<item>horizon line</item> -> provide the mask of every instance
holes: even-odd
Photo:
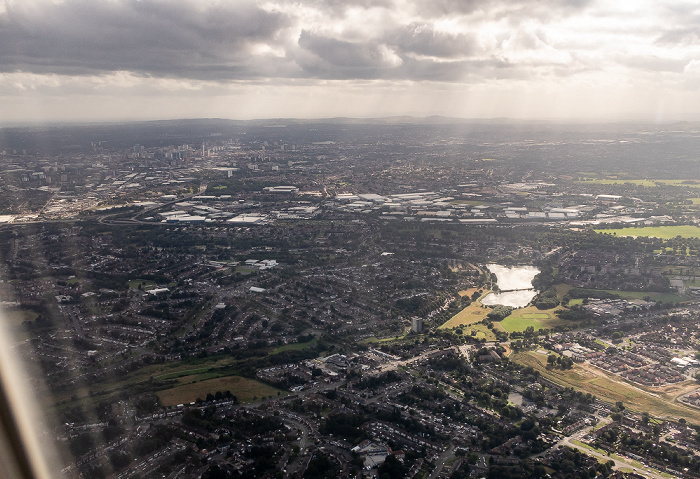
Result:
[[[496,117],[460,117],[434,114],[421,116],[415,115],[361,116],[330,116],[308,117],[266,117],[243,119],[239,118],[209,117],[154,118],[150,119],[118,119],[50,120],[35,120],[0,122],[0,129],[13,128],[76,126],[108,125],[163,122],[204,121],[226,121],[244,123],[279,121],[308,122],[357,121],[379,121],[400,120],[411,121],[444,120],[449,123],[470,122],[505,122],[528,123],[557,123],[569,125],[596,125],[619,124],[658,125],[687,124],[700,123],[700,119],[696,120],[679,119],[669,120],[652,120],[632,119],[606,120],[559,118],[528,118],[500,116]]]

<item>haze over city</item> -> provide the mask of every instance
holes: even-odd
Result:
[[[74,1],[3,1],[0,5],[0,124],[42,121],[87,121],[216,117],[239,119],[282,117],[310,118],[444,115],[467,118],[498,117],[595,121],[627,120],[657,122],[697,119],[700,112],[697,92],[700,82],[698,27],[700,15],[695,2],[608,2],[591,0],[503,1],[299,1],[168,2],[119,0],[104,2]]]

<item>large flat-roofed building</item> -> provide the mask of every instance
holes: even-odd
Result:
[[[190,222],[205,222],[207,217],[201,216],[184,214],[186,215],[169,215],[164,221],[169,223]]]
[[[233,224],[254,225],[267,223],[267,217],[262,215],[256,214],[242,214],[230,219],[226,223]]]
[[[272,186],[270,187],[265,187],[263,190],[268,193],[278,193],[295,194],[299,192],[299,188],[295,186]]]

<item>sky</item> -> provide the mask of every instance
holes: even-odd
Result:
[[[417,116],[439,115],[466,118],[548,119],[566,121],[606,121],[629,120],[648,122],[700,120],[700,5],[697,1],[553,0],[253,0],[218,1],[198,0],[0,0],[0,124],[55,121],[110,121],[185,118],[230,118],[234,119]]]

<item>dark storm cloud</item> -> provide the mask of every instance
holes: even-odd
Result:
[[[267,12],[248,2],[238,2],[228,5],[223,4],[205,9],[190,3],[128,0],[117,2],[104,2],[89,0],[78,0],[54,4],[46,4],[37,9],[21,2],[7,7],[7,11],[0,15],[0,71],[8,72],[20,70],[38,73],[91,74],[122,70],[127,70],[146,75],[223,79],[256,74],[251,70],[249,50],[251,43],[272,40],[278,32],[289,24],[289,19],[282,14]]]

